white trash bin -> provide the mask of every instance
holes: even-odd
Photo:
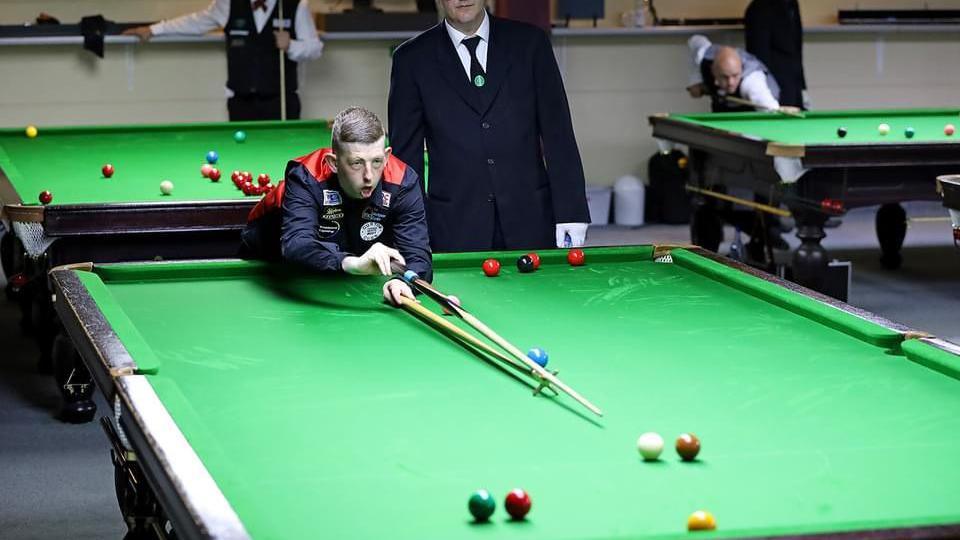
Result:
[[[610,187],[604,186],[589,186],[586,190],[586,194],[591,222],[591,225],[605,225],[609,224],[610,209],[611,205],[612,191]]]
[[[626,175],[616,181],[613,188],[614,202],[614,220],[617,225],[632,226],[639,226],[644,224],[645,187],[642,181],[633,175]]]

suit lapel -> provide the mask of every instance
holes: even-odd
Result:
[[[511,66],[511,57],[508,53],[510,46],[506,36],[502,31],[502,26],[498,18],[488,15],[490,19],[490,32],[487,53],[487,82],[482,93],[485,97],[481,114],[485,114],[489,108],[494,103],[502,85],[506,78]]]
[[[485,108],[481,94],[469,81],[459,57],[450,38],[444,23],[440,23],[437,28],[437,55],[441,73],[448,83],[475,112],[482,115]]]

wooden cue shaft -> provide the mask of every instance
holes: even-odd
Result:
[[[514,360],[478,339],[472,335],[441,317],[415,301],[401,296],[401,306],[407,311],[413,314],[418,315],[442,328],[450,333],[457,338],[473,346],[494,357],[510,367],[525,375],[533,376],[532,370],[528,369]]]
[[[737,104],[762,109],[762,107],[758,104],[749,100],[731,96],[724,96],[724,100]],[[804,117],[803,112],[798,112],[786,110],[779,108],[774,112],[800,118]]]
[[[287,119],[286,92],[285,71],[285,51],[282,49],[278,49],[280,64],[280,94],[281,121],[286,121]],[[277,0],[277,2],[279,13],[279,23],[280,31],[285,31],[283,12],[283,0]]]
[[[787,210],[756,202],[747,200],[737,197],[700,188],[694,186],[686,185],[685,188],[690,191],[712,197],[722,200],[739,204],[746,206],[765,212],[783,217],[790,217],[791,213]]]
[[[471,314],[459,308],[456,312],[469,324],[481,333],[493,341],[544,379],[554,385],[597,415],[602,416],[602,411],[574,390],[561,381],[551,373],[537,364],[515,347]]]

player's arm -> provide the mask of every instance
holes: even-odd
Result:
[[[208,7],[200,11],[172,19],[159,22],[152,25],[131,28],[124,31],[123,35],[137,35],[143,42],[156,35],[180,34],[191,35],[202,35],[225,25],[229,17],[230,0],[212,0]]]
[[[323,241],[319,235],[319,214],[322,208],[310,188],[310,182],[316,182],[303,168],[301,164],[291,163],[287,169],[282,205],[281,246],[282,254],[285,259],[318,271],[341,271],[343,260],[348,256],[336,243]]]
[[[402,47],[396,50],[393,57],[388,103],[388,127],[390,143],[393,149],[393,154],[419,174],[423,174],[424,162],[425,120],[422,98],[414,77],[414,68],[407,60],[407,51]],[[420,190],[424,189],[422,181]]]
[[[404,258],[406,262],[406,268],[415,272],[422,278],[428,282],[432,282],[432,255],[429,243],[429,239],[425,208],[418,175],[415,171],[408,167],[393,207],[394,216],[393,225],[393,235],[396,248]]]
[[[706,90],[702,78],[700,66],[712,44],[709,39],[702,35],[697,34],[691,37],[688,41],[688,46],[690,53],[690,63],[688,67],[688,84],[686,88],[691,97],[698,98],[706,94]]]
[[[779,103],[772,93],[767,82],[765,73],[761,71],[755,71],[743,79],[741,83],[741,91],[742,97],[757,105],[761,110],[774,111],[780,109]]]
[[[286,49],[288,58],[293,61],[298,62],[313,60],[319,58],[323,52],[324,44],[319,37],[307,0],[301,0],[298,4],[295,18],[297,39],[289,39]]]
[[[590,222],[586,198],[586,188],[583,167],[572,123],[569,106],[561,75],[549,39],[541,31],[534,53],[534,71],[537,107],[537,120],[551,193],[556,222],[561,224],[574,223],[585,224]]]

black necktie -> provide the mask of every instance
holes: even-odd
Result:
[[[254,0],[252,3],[252,9],[254,12],[258,9],[262,9],[266,12],[266,0]]]
[[[479,88],[484,86],[486,81],[485,73],[476,55],[476,51],[481,40],[480,36],[475,36],[473,37],[462,39],[462,44],[465,45],[469,52],[470,56],[470,78],[472,83]]]

